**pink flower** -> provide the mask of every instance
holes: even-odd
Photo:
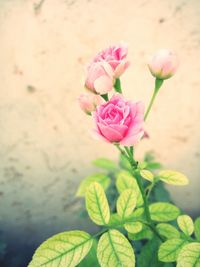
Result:
[[[126,57],[127,57],[128,49],[127,45],[123,44],[119,45],[117,45],[111,46],[102,51],[94,58],[94,62],[106,61],[112,68],[114,72],[114,77],[117,78],[123,74],[130,64],[127,60]]]
[[[96,128],[95,132],[102,140],[102,138],[106,141],[112,143],[118,143],[124,146],[131,146],[136,144],[142,137],[144,133],[143,127],[144,115],[144,105],[140,102],[132,102],[124,100],[121,94],[115,94],[109,101],[104,104],[100,105],[93,114],[94,119],[96,124]]]
[[[114,81],[113,76],[113,71],[109,64],[107,62],[101,61],[103,62],[93,62],[88,65],[86,70],[87,74],[86,78],[85,85],[88,89],[94,92],[103,95],[101,94],[105,94],[112,90],[113,85]]]
[[[91,113],[91,112],[95,111],[97,106],[103,103],[104,101],[101,96],[92,94],[81,94],[78,99],[79,104],[81,108],[85,113],[90,115]]]
[[[163,79],[161,80],[167,79],[174,75],[177,69],[179,64],[177,55],[173,52],[169,50],[165,49],[160,49],[156,54],[152,56],[148,64],[148,66],[153,76],[159,79]]]

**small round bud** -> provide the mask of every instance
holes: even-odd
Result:
[[[149,61],[148,66],[153,76],[157,78],[157,79],[164,80],[169,78],[173,76],[175,73],[178,67],[179,63],[177,55],[173,52],[167,49],[162,49],[157,52],[157,53],[153,55]]]
[[[78,99],[79,104],[81,108],[85,113],[90,115],[91,113],[91,112],[95,111],[97,106],[103,103],[104,101],[101,97],[101,96],[93,94],[81,94]]]

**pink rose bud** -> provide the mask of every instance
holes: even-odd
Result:
[[[113,143],[118,143],[124,146],[130,146],[134,145],[139,142],[142,137],[144,133],[143,127],[144,117],[144,107],[143,103],[139,102],[132,102],[124,100],[121,94],[116,94],[107,102],[97,107],[96,111],[92,113],[96,124],[95,134],[102,139],[108,142]]]
[[[91,112],[95,111],[97,106],[103,103],[104,101],[101,96],[92,94],[81,94],[78,99],[79,104],[81,108],[85,113],[90,115],[91,113]]]
[[[102,51],[94,58],[94,62],[106,61],[112,68],[114,72],[114,77],[117,78],[123,74],[130,64],[127,60],[126,57],[127,57],[128,49],[127,45],[123,44],[119,45],[116,45],[109,47]]]
[[[112,90],[114,81],[113,75],[113,71],[109,64],[107,62],[103,61],[99,62],[93,62],[88,65],[86,70],[87,74],[85,85],[87,88],[95,93],[102,94],[100,95],[105,94]]]
[[[162,80],[167,79],[173,76],[175,73],[177,69],[179,64],[177,55],[173,52],[169,50],[165,49],[161,49],[154,55],[153,55],[148,64],[148,66],[153,76],[157,78]]]

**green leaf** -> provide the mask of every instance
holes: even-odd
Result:
[[[155,197],[155,200],[153,202],[157,201],[160,202],[169,202],[170,200],[170,195],[166,188],[165,187],[164,183],[163,183],[160,181],[158,181],[158,184],[157,182],[153,190],[153,193]]]
[[[130,172],[123,170],[119,172],[118,172],[116,176],[116,186],[119,193],[122,193],[124,190],[129,189],[135,187],[135,182],[136,184],[135,178],[133,178],[131,174],[130,173]]]
[[[101,266],[102,267],[119,267],[121,266],[126,267],[130,267],[128,266],[134,267],[135,265],[135,257],[133,249],[131,245],[124,235],[118,231],[116,230],[109,230],[109,231],[103,234],[100,239],[98,244],[97,253],[97,257]]]
[[[143,247],[140,254],[139,253],[138,262],[138,266],[141,267],[162,267],[163,265],[163,263],[158,260],[158,256],[157,254],[159,245],[159,241],[158,240],[154,238],[146,243]]]
[[[143,203],[143,201],[142,196],[136,181],[134,177],[127,171],[120,171],[117,175],[116,186],[119,193],[121,193],[125,190],[128,189],[132,189],[135,193],[137,200],[137,206],[141,206]]]
[[[138,218],[142,218],[144,214],[144,208],[140,207],[142,208],[138,208],[135,210],[134,211],[131,215],[131,217]]]
[[[134,234],[140,232],[142,230],[143,226],[141,222],[132,222],[130,223],[126,223],[124,226],[124,227],[127,231],[128,232]]]
[[[168,203],[162,202],[158,202],[150,205],[149,208],[152,220],[156,221],[163,222],[171,221],[177,218],[180,213],[180,211],[175,205]]]
[[[122,226],[129,224],[135,223],[139,221],[137,220],[143,219],[143,218],[142,214],[143,215],[144,210],[143,208],[140,208],[136,209],[133,213],[132,211],[131,215],[124,220],[116,213],[111,214],[109,224],[109,226],[113,227],[117,226],[118,227]]]
[[[148,169],[153,170],[161,169],[162,167],[161,163],[157,162],[149,162],[147,165]]]
[[[176,261],[179,253],[182,247],[186,244],[187,244],[187,241],[180,239],[170,239],[163,243],[162,243],[160,247],[158,252],[158,256],[159,260],[163,261],[164,262],[172,262]]]
[[[146,168],[148,164],[149,163],[142,161],[144,162],[139,162],[138,165],[138,169],[142,170]]]
[[[100,168],[105,169],[109,171],[116,171],[118,169],[116,164],[117,163],[113,161],[105,158],[99,158],[95,160],[92,163],[96,166]]]
[[[152,239],[153,235],[152,231],[150,230],[149,229],[147,226],[143,225],[143,227],[141,231],[137,233],[128,233],[128,236],[130,240],[135,240],[133,241],[147,239]]]
[[[161,235],[167,238],[168,239],[179,238],[180,236],[180,232],[173,226],[169,224],[165,223],[161,223],[156,226],[156,227],[160,235]]]
[[[110,218],[110,211],[107,199],[104,191],[102,187],[99,183],[93,182],[88,188],[86,194],[86,208],[91,219],[94,222],[98,225],[105,225],[109,222]]]
[[[194,242],[189,244],[188,244],[183,247],[180,252],[178,256],[177,263],[177,267],[200,267],[200,243]]]
[[[95,239],[93,239],[93,243],[92,247],[86,257],[82,260],[78,266],[79,267],[89,267],[93,266],[98,267],[100,266],[98,262],[97,255],[97,240]]]
[[[38,266],[52,267],[56,266],[63,267],[73,267],[77,265],[88,253],[91,248],[93,241],[92,237],[88,233],[81,231],[70,231],[68,232],[64,232],[56,235],[50,238],[40,245],[33,256],[33,258],[28,267],[40,267]]]
[[[198,217],[195,221],[194,226],[194,230],[196,239],[199,241],[200,241],[200,217]]]
[[[120,195],[117,201],[117,212],[122,219],[123,219],[129,216],[132,212],[136,206],[136,197],[135,192],[131,189],[125,189]]]
[[[144,161],[147,162],[147,168],[150,169],[159,169],[163,166],[159,163],[154,161],[155,159],[155,157],[152,152],[147,152],[145,156]]]
[[[155,160],[155,155],[153,151],[147,151],[145,155],[144,160],[148,162],[151,162]]]
[[[148,170],[141,170],[140,173],[141,176],[145,179],[151,182],[153,182],[154,178],[154,177],[153,173]]]
[[[179,227],[183,232],[184,233],[189,236],[193,233],[194,229],[194,226],[193,221],[191,217],[187,215],[180,215],[179,217],[178,215],[177,222]]]
[[[187,185],[189,181],[188,181],[187,177],[183,174],[179,172],[170,170],[164,170],[160,172],[159,173],[158,175],[159,179],[168,184],[177,185]]]
[[[122,221],[121,217],[116,213],[112,213],[114,214],[111,214],[109,224],[109,226],[114,226],[112,227],[117,226],[121,225]]]
[[[85,178],[81,183],[77,191],[76,195],[79,196],[85,196],[86,191],[90,184],[94,182],[98,182],[104,189],[105,190],[107,189],[111,182],[109,176],[108,176],[104,174],[98,173],[99,174],[94,174]]]

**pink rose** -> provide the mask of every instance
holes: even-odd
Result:
[[[79,104],[81,108],[85,113],[90,115],[91,113],[91,112],[95,111],[97,106],[103,103],[104,101],[101,96],[92,94],[81,94],[78,99],[79,103]]]
[[[144,105],[140,102],[135,103],[130,101],[125,101],[121,94],[115,94],[109,101],[102,105],[98,106],[95,112],[93,112],[93,116],[96,124],[96,129],[95,133],[100,137],[104,139],[105,141],[113,143],[118,143],[124,146],[131,146],[136,144],[142,137],[144,133],[143,127],[144,115]]]
[[[115,45],[108,48],[107,48],[99,53],[94,59],[94,62],[106,61],[112,68],[114,72],[114,77],[117,78],[123,74],[130,64],[127,60],[126,57],[127,57],[128,49],[127,45],[122,44],[120,45]]]
[[[159,79],[163,79],[161,80],[167,79],[174,75],[177,69],[179,64],[177,55],[173,52],[169,50],[165,49],[160,49],[156,54],[152,56],[148,64],[148,66],[153,76]]]
[[[86,71],[86,77],[85,86],[90,90],[94,92],[103,95],[101,94],[105,94],[112,90],[114,81],[113,76],[113,71],[109,64],[107,62],[101,61],[103,62],[93,62],[88,65]]]

